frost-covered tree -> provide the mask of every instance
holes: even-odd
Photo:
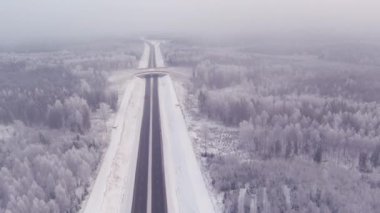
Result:
[[[62,104],[58,99],[53,106],[49,106],[48,113],[48,123],[49,127],[57,129],[63,128],[65,120],[64,113],[64,108]]]

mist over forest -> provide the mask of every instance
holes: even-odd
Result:
[[[56,0],[14,0],[0,2],[0,213],[82,212],[91,193],[114,134],[121,128],[115,122],[125,110],[121,108],[124,97],[134,96],[126,92],[129,85],[134,85],[137,74],[154,68],[140,68],[148,47],[157,45],[165,63],[159,70],[170,74],[186,126],[196,160],[216,212],[237,213],[283,213],[287,212],[334,213],[380,212],[380,27],[379,2],[368,0],[338,0],[324,1],[302,0],[277,1],[243,0],[229,1],[225,0],[185,1],[163,0],[154,1]],[[126,122],[127,127],[134,125]]]
[[[379,138],[379,107],[378,103],[380,50],[377,43],[342,40],[301,40],[297,42],[268,39],[264,40],[230,44],[222,43],[207,45],[187,40],[172,41],[163,48],[166,61],[174,66],[185,67],[190,77],[183,85],[186,89],[186,97],[183,101],[191,128],[199,136],[193,139],[198,146],[198,153],[209,175],[211,183],[222,201],[224,212],[256,211],[261,212],[377,212],[379,207],[377,203],[379,180],[379,156],[380,151]]]
[[[70,0],[66,1],[52,0],[28,1],[17,0],[1,2],[0,10],[0,20],[2,44],[30,41],[44,42],[52,40],[92,39],[113,36],[137,36],[156,35],[205,37],[210,39],[251,37],[256,35],[271,36],[306,36],[310,35],[323,36],[374,38],[378,37],[380,28],[378,11],[379,3],[371,0],[365,0],[358,2],[354,0],[336,0],[326,1],[300,0],[276,1],[244,0],[230,1],[226,0],[186,1],[162,0],[153,2],[145,0],[139,1],[128,1],[117,0],[110,2],[103,0],[84,0],[78,1]]]

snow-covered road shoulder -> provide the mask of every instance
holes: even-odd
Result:
[[[106,213],[111,212],[130,212],[130,207],[132,202],[135,171],[138,149],[138,144],[144,96],[144,89],[145,81],[134,76],[128,83],[117,114],[115,120],[114,127],[111,134],[111,140],[98,174],[88,199],[83,205],[81,212],[87,213],[102,212]]]
[[[152,45],[153,44],[155,48],[154,47],[155,52],[156,66],[157,68],[161,68],[165,67],[165,65],[163,57],[160,46],[162,42],[163,41],[151,41]]]
[[[168,209],[168,213],[211,213],[215,212],[199,166],[195,156],[192,144],[188,134],[186,125],[184,119],[170,76],[166,76],[159,79],[159,93],[161,120],[163,143],[163,150],[164,154],[166,187],[167,191]]]
[[[148,68],[149,60],[150,47],[149,46],[145,41],[144,43],[144,48],[143,53],[140,59],[138,66],[139,69],[143,69]]]

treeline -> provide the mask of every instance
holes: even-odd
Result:
[[[215,71],[211,71],[198,75],[195,80],[196,84],[203,82],[211,88],[219,88],[214,85],[224,85],[228,88],[210,90],[204,89],[198,90],[198,102],[200,111],[212,119],[220,121],[229,126],[240,126],[240,142],[245,148],[266,158],[277,157],[288,158],[303,154],[310,156],[314,161],[319,163],[327,159],[327,155],[333,156],[343,162],[355,165],[359,163],[360,171],[370,171],[372,167],[380,166],[379,156],[380,152],[380,105],[373,103],[358,102],[340,97],[322,97],[310,94],[300,95],[295,94],[281,95],[260,95],[260,90],[265,90],[264,86],[256,86],[247,82],[244,86],[227,87],[236,83],[236,79],[242,79],[242,73],[234,71],[223,77],[224,71],[217,72],[219,76],[215,78],[211,77]],[[236,75],[235,79],[229,75]],[[201,77],[207,75],[207,78]]]
[[[107,71],[126,69],[136,67],[138,59],[138,57],[133,55],[129,55],[128,53],[120,53],[116,55],[114,54],[105,54],[107,55],[102,54],[85,57],[80,58],[76,58],[70,59],[65,61],[66,65],[73,68],[77,67],[83,70]]]
[[[242,65],[240,64],[249,65],[254,64],[256,61],[254,56],[250,54],[246,54],[245,51],[249,51],[245,48],[237,47],[232,47],[225,43],[222,44],[217,42],[212,45],[211,46],[209,42],[205,42],[210,46],[203,45],[198,42],[178,40],[174,40],[164,44],[161,49],[163,53],[166,63],[172,66],[183,66],[194,67],[203,61],[209,60],[218,64],[231,65]]]
[[[193,73],[193,81],[196,87],[200,87],[205,86],[210,89],[219,89],[233,86],[241,83],[247,76],[247,68],[242,66],[234,65],[224,65],[213,63],[209,60],[205,60],[195,66]]]
[[[238,212],[238,206],[242,205],[246,212],[268,212],[279,213],[288,212],[292,213],[301,212],[306,212],[315,213],[326,212],[330,213],[337,212],[353,213],[360,212],[379,212],[380,206],[378,203],[378,197],[380,193],[376,178],[370,178],[366,176],[359,178],[350,171],[343,168],[329,165],[322,167],[314,163],[301,160],[285,161],[279,158],[274,158],[270,160],[260,161],[255,160],[242,162],[238,157],[226,157],[218,156],[213,158],[209,158],[210,164],[210,175],[212,178],[212,183],[216,190],[223,193],[222,200],[224,207],[223,212]],[[245,189],[246,193],[242,200],[239,195],[241,189]]]
[[[56,131],[45,129],[37,131],[33,128],[25,126],[20,122],[16,122],[9,130],[9,136],[4,139],[0,140],[1,147],[0,163],[1,161],[0,176],[0,212],[10,212],[19,213],[36,212],[40,213],[77,212],[83,199],[87,195],[91,176],[96,169],[102,153],[100,150],[104,148],[106,144],[102,135],[92,130],[85,135],[70,132]]]
[[[65,65],[71,69],[76,69],[90,71],[109,71],[127,69],[136,67],[137,64],[143,50],[143,46],[140,40],[118,39],[116,40],[103,40],[91,41],[88,43],[80,45],[75,45],[68,48],[67,47],[68,53],[62,57]]]
[[[116,92],[108,89],[106,75],[99,72],[91,72],[85,75],[79,76],[74,74],[65,68],[57,65],[58,66],[40,66],[34,70],[7,70],[3,67],[0,68],[2,77],[0,88],[0,123],[7,124],[11,123],[16,120],[20,120],[27,125],[45,125],[54,128],[68,127],[69,129],[82,132],[90,128],[90,112],[99,108],[100,103],[107,103],[114,111],[117,108],[118,96]],[[76,120],[76,127],[73,127],[74,120]]]
[[[49,127],[57,129],[60,129],[64,127],[74,132],[79,132],[83,133],[85,131],[89,130],[91,126],[90,114],[90,110],[85,100],[76,96],[65,99],[63,105],[60,101],[56,101],[54,105],[48,107],[47,122]]]
[[[352,50],[343,54],[328,47],[318,44],[312,50],[297,41],[296,50],[293,43],[285,44],[286,48],[274,43],[270,46],[258,44],[260,49],[243,48],[237,53],[238,48],[220,48],[210,47],[198,48],[196,53],[187,45],[189,49],[186,54],[186,45],[172,44],[167,46],[165,55],[180,66],[187,64],[193,68],[189,98],[197,97],[198,108],[202,118],[209,118],[219,123],[218,127],[229,126],[224,130],[201,128],[209,132],[210,137],[200,137],[200,146],[213,147],[201,153],[215,189],[223,198],[224,212],[238,212],[238,205],[242,205],[246,212],[380,212],[377,198],[379,194],[378,174],[380,163],[380,126],[379,83],[378,67],[366,64],[373,58],[366,59],[365,54],[376,55],[363,49],[357,54]],[[245,199],[241,200],[240,193],[242,188],[246,189]],[[220,136],[229,133],[231,138],[225,139]],[[182,56],[189,55],[188,61]],[[227,146],[229,151],[223,151]]]
[[[350,63],[355,64],[363,64],[380,65],[380,46],[375,43],[366,43],[364,42],[359,44],[355,43],[343,43],[332,45],[319,51],[318,53],[320,59]]]
[[[195,49],[189,50],[179,50],[171,51],[167,53],[165,52],[165,48],[163,48],[164,55],[166,63],[167,63],[173,66],[190,66],[197,65],[195,64],[201,60],[202,60],[202,56],[199,50]]]
[[[78,212],[82,202],[88,194],[88,190],[105,149],[108,143],[107,124],[111,110],[116,110],[118,106],[118,93],[110,89],[108,82],[107,71],[115,69],[123,69],[135,65],[137,51],[127,49],[128,45],[122,45],[117,42],[112,45],[98,46],[92,44],[75,48],[73,47],[62,50],[16,53],[0,53],[0,212],[24,213],[33,212],[43,213]],[[143,45],[139,43],[138,48],[141,54]]]

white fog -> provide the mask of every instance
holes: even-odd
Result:
[[[1,0],[0,5],[0,213],[280,213],[380,213],[380,2],[372,0],[111,0]]]

